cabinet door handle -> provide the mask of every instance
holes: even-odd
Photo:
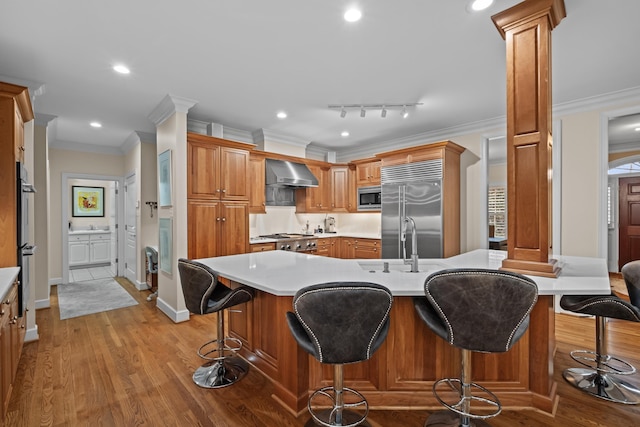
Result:
[[[226,221],[226,217],[223,217],[222,220],[224,223]]]
[[[222,218],[218,217],[217,216],[216,221],[220,221],[221,219]]]
[[[222,189],[222,193],[226,193],[226,189]]]

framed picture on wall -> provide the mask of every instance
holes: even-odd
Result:
[[[172,205],[172,179],[171,175],[172,167],[172,161],[171,150],[167,150],[158,155],[158,187],[159,201],[158,205],[161,207],[168,207]]]
[[[104,217],[104,187],[72,186],[72,217]]]
[[[172,274],[172,248],[173,244],[172,239],[172,218],[159,218],[159,247],[158,245],[159,252],[159,267],[161,271]]]

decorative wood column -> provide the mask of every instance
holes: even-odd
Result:
[[[527,0],[493,16],[493,21],[506,42],[507,84],[507,147],[508,257],[503,261],[502,269],[538,276],[557,277],[559,270],[555,260],[549,258],[552,239],[552,114],[551,87],[551,32],[566,15],[564,0]]]

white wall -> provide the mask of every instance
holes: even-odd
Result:
[[[124,176],[124,157],[120,155],[113,155],[49,148],[50,175],[50,249],[49,268],[50,280],[55,281],[61,279],[62,275],[62,213],[61,201],[62,197],[62,173],[91,174],[113,176]],[[66,234],[68,226],[63,230]]]

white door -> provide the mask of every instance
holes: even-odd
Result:
[[[137,191],[136,175],[131,175],[126,178],[125,185],[125,246],[125,277],[136,285],[137,257],[136,232]]]
[[[110,259],[109,259],[111,274],[114,276],[119,276],[118,267],[118,211],[117,207],[119,202],[118,197],[118,181],[112,182],[109,190],[111,203],[109,226],[110,233],[109,252]]]

